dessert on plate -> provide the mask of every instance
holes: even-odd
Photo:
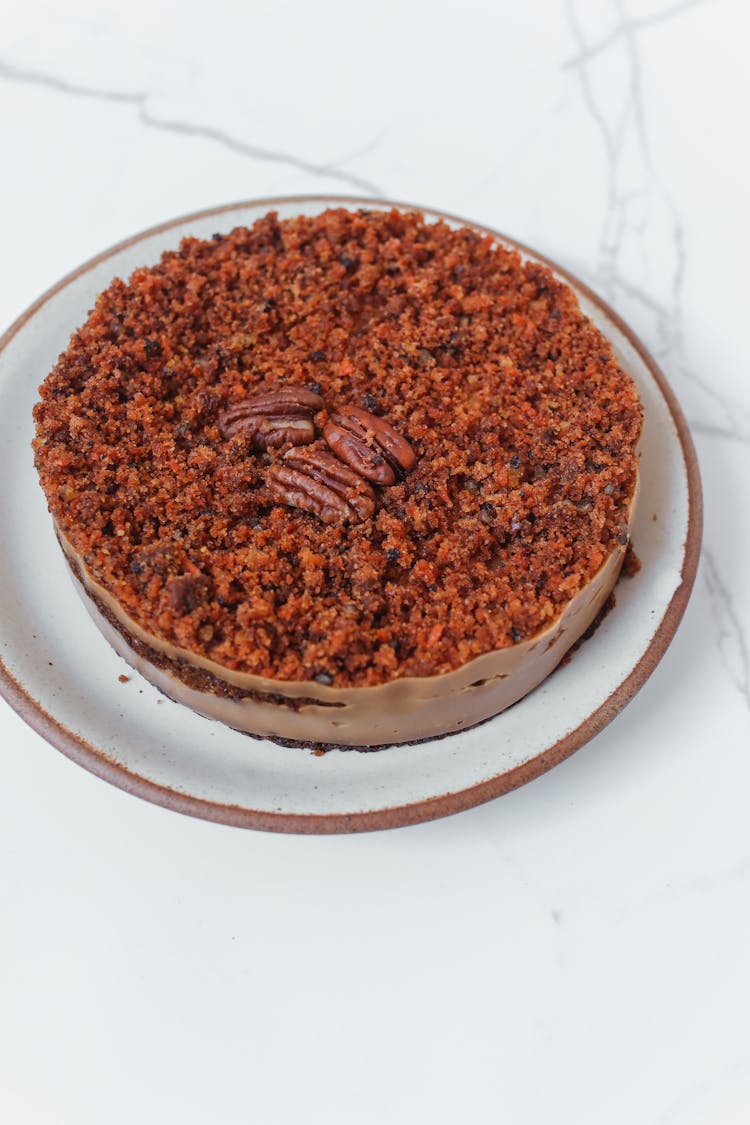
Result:
[[[56,532],[88,609],[114,648],[170,697],[244,732],[305,745],[375,747],[457,732],[502,711],[540,683],[595,620],[612,593],[625,555],[636,497],[642,409],[633,381],[619,366],[608,341],[582,313],[573,291],[545,268],[472,228],[426,222],[418,212],[335,209],[281,221],[272,212],[253,225],[205,240],[193,238],[105,290],[42,385],[36,411],[35,460]]]

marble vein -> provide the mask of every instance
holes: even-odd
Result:
[[[722,578],[713,554],[707,547],[703,550],[705,583],[711,603],[712,612],[718,631],[718,647],[722,662],[730,678],[746,706],[750,710],[750,654],[743,625],[735,606],[731,592]]]
[[[717,0],[681,0],[683,1],[646,16],[629,20],[626,28],[622,23],[594,44],[580,46],[579,51],[563,63],[563,69],[569,69],[586,64],[614,44],[625,33],[631,34],[645,28],[668,21],[682,14],[687,10]]]
[[[653,1125],[681,1125],[690,1109],[711,1110],[710,1100],[716,1105],[716,1095],[721,1089],[732,1085],[750,1073],[750,1057],[746,1056],[736,1059],[699,1082],[688,1086],[669,1107],[654,1120]],[[701,1113],[701,1119],[706,1121],[711,1119]]]
[[[77,84],[55,74],[17,66],[6,60],[0,59],[0,80],[18,83],[49,89],[64,95],[133,106],[137,111],[139,119],[145,126],[216,143],[233,152],[256,160],[280,164],[319,178],[333,179],[370,196],[381,198],[386,194],[377,184],[342,168],[338,162],[319,164],[307,161],[291,153],[252,145],[218,128],[175,119],[158,118],[148,110],[148,103],[151,96],[148,91],[129,92],[96,88]],[[367,148],[377,142],[371,141]]]
[[[614,29],[606,38],[591,46],[573,0],[566,0],[567,21],[577,50],[575,72],[584,106],[601,137],[607,172],[607,204],[593,277],[594,282],[615,305],[623,296],[637,303],[651,318],[656,349],[660,360],[690,388],[690,423],[696,434],[733,440],[750,447],[750,411],[697,373],[687,360],[683,298],[687,266],[684,223],[670,191],[662,184],[655,168],[648,133],[645,97],[639,41],[644,28],[666,17],[673,18],[696,6],[699,1],[676,4],[650,19],[638,20],[630,18],[626,0],[609,0]],[[716,639],[722,665],[746,709],[750,710],[750,656],[744,626],[730,590],[712,551],[704,550],[704,579],[717,632]],[[622,264],[626,251],[634,251],[655,233],[668,244],[667,274],[660,279],[664,299],[654,295],[652,280],[644,268],[642,277],[632,277],[632,266]],[[626,64],[618,104],[600,98],[591,62],[606,50],[624,52]],[[642,208],[643,222],[634,222],[631,213],[635,201]]]
[[[648,129],[638,34],[654,24],[679,16],[709,0],[688,0],[638,20],[630,17],[624,0],[611,0],[611,10],[615,20],[613,31],[593,45],[587,40],[573,0],[566,0],[566,14],[577,53],[562,66],[575,69],[584,104],[601,137],[607,168],[607,207],[599,242],[598,261],[594,269],[594,282],[614,304],[624,295],[638,304],[653,317],[657,355],[668,367],[709,401],[710,417],[691,411],[690,423],[696,433],[732,440],[750,447],[750,411],[732,396],[724,393],[689,364],[686,354],[682,300],[686,271],[685,232],[683,222],[671,195],[660,181],[653,165]],[[625,249],[645,239],[651,219],[658,221],[661,210],[671,245],[670,276],[668,280],[669,301],[660,300],[619,266]],[[626,77],[619,110],[607,112],[599,100],[590,62],[611,48],[626,51]],[[644,217],[639,223],[631,217],[634,203],[642,207]],[[626,141],[633,140],[628,164],[623,160]],[[635,170],[638,187],[630,185]]]

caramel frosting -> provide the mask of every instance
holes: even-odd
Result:
[[[532,638],[508,647],[480,655],[454,671],[430,677],[403,677],[378,686],[338,688],[313,681],[283,681],[237,672],[150,634],[126,614],[115,598],[89,575],[82,560],[57,527],[57,533],[88,612],[113,648],[134,668],[166,695],[200,714],[256,736],[314,744],[371,747],[411,742],[460,731],[503,711],[535,688],[553,671],[569,649],[597,618],[618,579],[626,549],[618,545],[585,588],[573,597],[552,625]],[[207,691],[188,685],[179,674],[186,668],[202,672]],[[635,497],[630,508],[631,525],[635,507]]]

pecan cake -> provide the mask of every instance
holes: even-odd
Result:
[[[635,499],[642,411],[636,390],[599,330],[582,314],[574,293],[548,270],[472,229],[428,222],[417,212],[336,210],[280,221],[273,212],[254,224],[208,240],[186,239],[154,265],[112,282],[46,379],[36,408],[35,460],[60,542],[92,616],[117,650],[169,696],[241,730],[281,741],[367,747],[419,740],[463,729],[501,711],[539,684],[596,618],[612,592],[625,554]]]

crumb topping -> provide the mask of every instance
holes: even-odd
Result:
[[[627,537],[628,508],[634,491],[642,410],[633,382],[618,366],[609,343],[580,310],[574,293],[543,268],[470,229],[427,222],[417,213],[336,210],[282,221],[272,212],[248,228],[206,240],[186,239],[157,264],[111,283],[42,385],[36,411],[35,459],[51,513],[91,574],[146,631],[234,670],[285,680],[306,680],[343,687],[448,672],[480,654],[528,640],[552,622]],[[218,418],[265,385],[303,387],[322,398],[314,433],[353,406],[382,418],[404,435],[417,455],[413,471],[378,493],[373,512],[357,522],[323,524],[313,513],[284,505],[268,484],[268,471],[284,456],[284,448],[257,449],[247,431],[224,435]],[[321,435],[305,449],[331,453]]]

